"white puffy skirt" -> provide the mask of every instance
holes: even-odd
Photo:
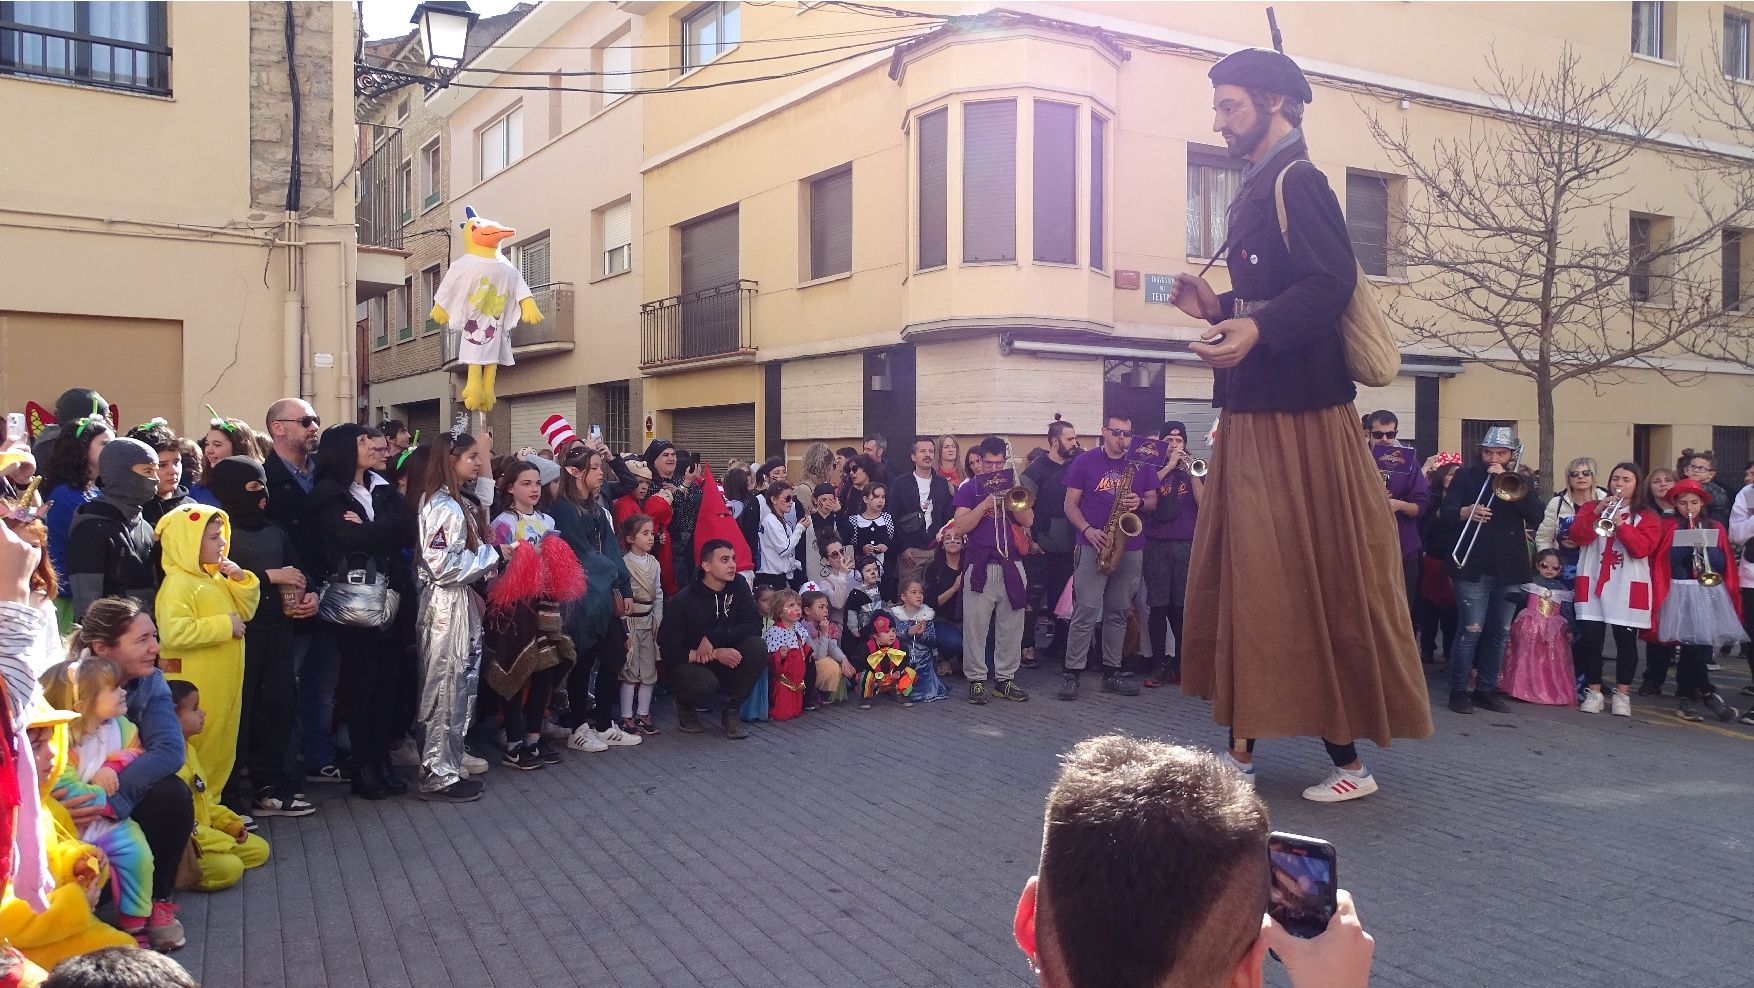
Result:
[[[1662,641],[1709,645],[1715,647],[1750,641],[1734,608],[1727,586],[1705,587],[1695,580],[1673,580],[1658,617],[1658,634]]]

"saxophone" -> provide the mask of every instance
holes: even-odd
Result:
[[[1142,531],[1142,521],[1137,514],[1122,508],[1122,502],[1132,491],[1134,476],[1138,465],[1136,461],[1129,461],[1123,473],[1120,483],[1114,490],[1115,500],[1109,516],[1104,525],[1103,531],[1108,545],[1099,551],[1097,561],[1100,571],[1106,574],[1112,573],[1117,566],[1128,539],[1138,536]]]

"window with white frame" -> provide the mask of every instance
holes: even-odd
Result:
[[[602,276],[608,276],[623,273],[631,269],[631,247],[632,235],[631,200],[626,200],[601,209],[602,250]]]
[[[1633,53],[1659,59],[1665,58],[1665,3],[1660,0],[1636,0],[1632,3],[1631,40],[1631,49]]]
[[[1723,71],[1726,76],[1737,80],[1750,81],[1751,26],[1754,25],[1754,19],[1745,11],[1726,8],[1723,17]]]
[[[1037,99],[1033,101],[1034,122],[1033,155],[1033,255],[1035,261],[1070,264],[1076,263],[1077,197],[1078,109],[1077,105]]]
[[[1187,255],[1198,258],[1214,258],[1222,248],[1227,238],[1227,211],[1241,184],[1242,164],[1221,151],[1189,148],[1187,167]]]
[[[550,284],[550,237],[545,233],[518,246],[515,251],[515,261],[527,285],[533,289]]]
[[[964,103],[963,108],[963,262],[970,263],[1016,261],[1017,99],[998,99]]]
[[[516,161],[521,157],[523,130],[521,107],[515,107],[480,130],[478,137],[480,177],[484,180],[497,174]]]
[[[423,191],[422,210],[430,209],[442,200],[442,163],[439,139],[435,138],[422,149],[421,155],[422,167],[421,167]]]
[[[601,87],[604,91],[602,98],[604,107],[617,102],[635,88],[633,49],[629,43],[629,33],[624,33],[601,52]]]
[[[739,4],[725,0],[706,4],[684,17],[682,24],[682,63],[685,70],[704,65],[738,44],[740,31]]]

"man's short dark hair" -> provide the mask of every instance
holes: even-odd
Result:
[[[401,433],[409,431],[407,425],[401,420],[390,418],[385,418],[380,425],[379,429],[385,437],[393,438]]]
[[[200,988],[199,983],[179,964],[160,953],[128,946],[104,948],[66,959],[56,966],[43,984],[43,988]]]
[[[1105,425],[1114,422],[1122,422],[1129,426],[1132,424],[1132,414],[1124,410],[1114,410],[1105,413]]]
[[[735,552],[734,547],[727,539],[711,539],[700,547],[698,558],[703,566],[706,560],[716,551],[721,548]]]
[[[1047,438],[1050,443],[1058,439],[1068,430],[1075,430],[1075,426],[1071,422],[1063,420],[1057,419],[1050,424],[1047,430]]]
[[[887,439],[880,433],[874,433],[864,438],[868,442],[874,442],[877,446],[880,453],[886,451],[888,446]]]
[[[1398,418],[1394,412],[1386,409],[1378,409],[1363,416],[1363,426],[1367,431],[1371,425],[1380,423],[1385,424],[1390,424],[1398,426]]]
[[[923,435],[916,435],[912,440],[910,444],[910,450],[915,446],[922,442],[931,445],[936,452],[937,441],[935,437]]]
[[[991,456],[998,456],[1003,457],[1007,455],[1007,443],[999,436],[989,435],[974,447],[975,452],[982,457]]]
[[[1280,97],[1283,101],[1279,111],[1294,128],[1302,125],[1306,103],[1303,100],[1281,94],[1267,92],[1263,90],[1247,89],[1246,91],[1255,110],[1263,115],[1271,113],[1271,101],[1275,96]]]
[[[1102,988],[1115,985],[1216,985],[1256,941],[1268,902],[1267,817],[1263,803],[1238,773],[1209,752],[1171,744],[1109,735],[1082,741],[1067,754],[1049,796],[1039,872],[1037,933],[1042,966],[1072,988]]]

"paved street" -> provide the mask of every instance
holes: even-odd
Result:
[[[755,725],[747,742],[667,732],[637,748],[570,756],[562,766],[528,774],[494,767],[486,800],[457,808],[404,799],[372,804],[318,791],[319,815],[264,824],[275,858],[228,893],[184,896],[190,947],[176,955],[210,988],[292,986],[526,986],[1024,985],[1032,982],[1009,933],[1012,906],[1038,852],[1040,807],[1058,754],[1079,739],[1110,730],[1221,744],[1202,703],[1162,690],[1131,700],[1094,693],[1073,705],[1053,700],[1046,670],[1023,674],[1032,702],[972,708],[957,700],[909,709],[843,707],[780,725]],[[1326,767],[1315,741],[1263,744],[1259,780],[1277,828],[1326,837],[1338,846],[1342,883],[1353,890],[1377,943],[1377,986],[1745,986],[1754,980],[1754,769],[1754,728],[1678,723],[1670,701],[1642,701],[1631,720],[1519,705],[1512,714],[1458,716],[1438,708],[1436,737],[1365,755],[1385,788],[1368,801],[1320,807],[1296,795]],[[1738,658],[1715,677],[1726,697],[1749,681]]]

